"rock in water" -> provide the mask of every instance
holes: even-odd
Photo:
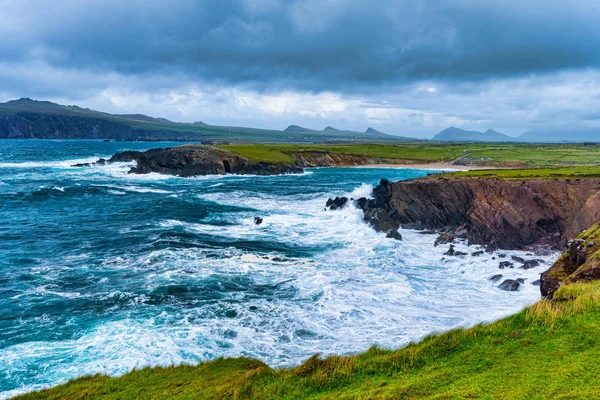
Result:
[[[501,283],[498,287],[500,289],[507,291],[518,291],[521,284],[521,283],[515,280],[509,279],[507,279]]]
[[[534,259],[534,260],[526,260],[520,268],[523,269],[530,269],[536,267],[540,265],[539,261]]]
[[[499,267],[500,269],[509,268],[514,268],[514,264],[512,262],[506,261],[502,261],[499,263]]]
[[[118,162],[128,162],[137,161],[141,158],[144,153],[139,151],[123,151],[125,152],[120,152],[113,155],[108,161],[109,163]]]
[[[490,281],[495,283],[496,282],[500,280],[503,276],[502,274],[498,274],[496,275],[495,275],[489,278]]]
[[[393,230],[389,232],[388,232],[386,236],[386,238],[389,238],[397,240],[402,240],[402,235],[397,231],[399,230]]]
[[[207,175],[241,174],[246,175],[272,175],[302,173],[304,169],[293,164],[262,162],[251,162],[245,158],[229,151],[206,145],[186,145],[171,148],[151,149],[143,153],[131,152],[132,154],[117,153],[110,161],[114,162],[113,158],[124,159],[128,156],[136,158],[137,166],[131,169],[129,173],[144,174],[153,172],[184,177]]]
[[[346,206],[348,202],[348,198],[346,197],[336,197],[333,199],[329,198],[326,204],[326,208],[327,206],[330,210],[334,210],[342,208]]]
[[[254,216],[254,222],[257,226],[258,225],[262,224],[263,220],[263,218],[261,217],[256,216],[255,218]]]

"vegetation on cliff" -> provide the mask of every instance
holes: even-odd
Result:
[[[492,177],[509,180],[532,179],[550,179],[573,178],[587,178],[600,177],[600,166],[590,165],[578,165],[578,166],[543,168],[517,169],[501,169],[479,170],[462,171],[453,173],[445,173],[444,176],[449,177],[469,177],[488,178]]]
[[[558,144],[550,145],[513,144],[457,143],[446,144],[421,142],[423,143],[374,144],[344,144],[334,145],[312,144],[234,144],[219,146],[254,161],[292,162],[299,153],[324,152],[339,154],[348,154],[369,157],[381,163],[387,162],[401,164],[429,163],[436,162],[447,163],[451,162],[456,165],[522,168],[536,168],[547,167],[546,175],[552,174],[553,168],[560,167],[559,173],[569,173],[578,171],[571,168],[575,165],[585,166],[582,173],[598,173],[600,169],[595,166],[600,158],[600,147],[592,146]],[[494,173],[501,175],[501,170]],[[536,173],[543,175],[543,170]]]
[[[459,329],[427,337],[420,342],[398,350],[386,350],[374,347],[362,354],[344,357],[332,356],[324,359],[314,356],[296,368],[275,370],[258,361],[245,358],[222,359],[197,365],[135,370],[119,378],[113,378],[101,375],[80,378],[49,390],[25,395],[19,399],[118,399],[201,398],[276,399],[320,398],[327,399],[381,398],[409,399],[466,398],[516,399],[594,398],[600,391],[600,383],[596,373],[600,363],[600,282],[563,285],[551,300],[544,299],[517,314],[487,325],[479,325],[469,329]]]
[[[552,299],[558,289],[566,283],[594,281],[600,279],[600,222],[594,225],[580,234],[576,239],[569,241],[568,246],[568,250],[554,263],[552,267],[541,276],[541,287],[542,295]]]

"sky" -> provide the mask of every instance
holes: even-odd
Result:
[[[143,0],[0,0],[0,101],[25,97],[81,106],[113,113],[140,113],[176,121],[282,129],[291,124],[320,129],[330,125],[340,129],[363,130],[370,126],[386,133],[427,138],[450,126],[476,130],[494,129],[515,136],[527,130],[564,129],[600,129],[600,3],[596,0],[506,0],[493,2],[469,0]]]

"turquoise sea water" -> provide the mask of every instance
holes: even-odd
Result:
[[[327,198],[338,195],[367,196],[380,179],[401,180],[425,175],[428,171],[368,168],[311,169],[302,175],[265,177],[247,176],[214,176],[189,179],[156,175],[128,175],[129,164],[79,168],[71,167],[74,163],[108,157],[117,151],[170,146],[174,143],[109,143],[94,141],[0,140],[0,398],[63,382],[77,376],[96,373],[121,374],[138,366],[195,363],[221,356],[251,356],[278,367],[297,364],[316,352],[346,354],[365,350],[373,344],[395,348],[430,333],[491,320],[515,312],[539,298],[538,288],[528,284],[516,294],[500,291],[486,278],[500,272],[492,255],[444,259],[445,247],[433,247],[434,236],[403,230],[404,242],[387,239],[363,223],[361,212],[353,207],[333,212],[323,210]],[[543,268],[526,271],[516,269],[504,274],[508,277],[523,277],[532,282]],[[253,216],[264,217],[264,224],[255,226]]]

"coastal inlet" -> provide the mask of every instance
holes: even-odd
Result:
[[[403,169],[354,168],[305,169],[304,173],[272,176],[226,175],[185,178],[156,174],[127,174],[136,162],[73,167],[107,158],[120,151],[170,147],[173,143],[122,143],[94,141],[3,140],[0,153],[0,398],[60,383],[82,375],[100,373],[117,375],[142,366],[193,363],[222,356],[250,356],[274,366],[293,366],[316,354],[347,354],[364,351],[374,344],[395,348],[434,332],[490,321],[516,312],[540,298],[539,288],[532,284],[547,267],[554,257],[543,257],[539,267],[499,269],[498,253],[477,253],[481,248],[455,243],[455,251],[469,254],[449,257],[449,244],[433,246],[437,236],[400,228],[401,242],[376,231],[363,221],[363,212],[351,204],[335,211],[325,210],[326,199],[341,196],[352,198],[368,197],[382,178],[396,181],[423,176],[431,172]],[[499,274],[526,282],[515,292],[502,291],[489,277]],[[505,252],[507,261],[513,256],[528,258],[524,252]]]

